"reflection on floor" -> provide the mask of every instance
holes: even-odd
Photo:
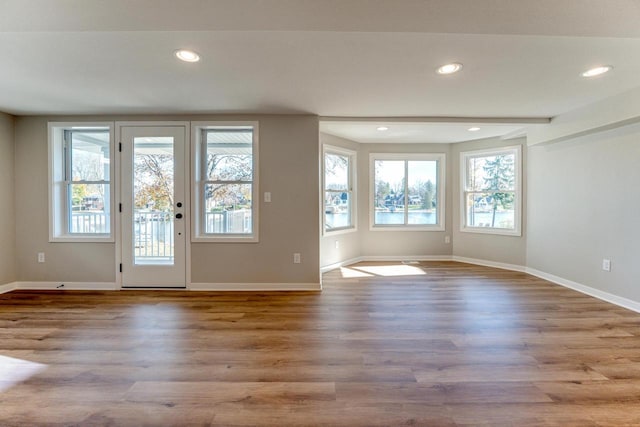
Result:
[[[363,277],[380,276],[388,277],[397,276],[410,276],[423,275],[427,274],[424,270],[416,266],[414,266],[399,264],[401,265],[357,265],[339,268],[343,278]]]
[[[27,380],[31,377],[41,372],[46,369],[46,365],[10,357],[4,356],[0,353],[0,393],[10,388],[15,385]]]

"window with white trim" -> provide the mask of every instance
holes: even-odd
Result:
[[[325,234],[356,230],[356,216],[355,171],[356,153],[350,150],[324,145],[324,172],[323,176],[324,198],[323,206],[324,230]]]
[[[210,123],[193,123],[194,142],[194,189],[195,193],[194,226],[194,241],[211,241],[258,242],[258,186],[257,182],[258,172],[258,124],[254,122],[248,123]]]
[[[113,186],[112,182],[113,168],[113,125],[109,123],[97,123],[93,124],[83,123],[49,123],[50,221],[50,241],[113,241]]]
[[[461,153],[461,196],[461,231],[498,234],[521,235],[521,146],[510,147]]]
[[[445,154],[370,154],[371,184],[371,230],[413,230],[436,231],[444,230],[444,194]]]

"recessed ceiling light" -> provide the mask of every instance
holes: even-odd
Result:
[[[436,71],[440,74],[452,74],[457,72],[461,70],[462,68],[462,64],[460,63],[449,63],[451,64],[447,64],[440,66]]]
[[[471,127],[467,129],[469,130],[467,131],[475,132],[480,130],[482,128],[478,127]]]
[[[584,72],[582,74],[583,77],[594,77],[606,73],[612,69],[614,67],[606,65],[605,66],[601,66],[595,67]]]
[[[385,126],[380,126],[376,128],[378,129],[376,130],[381,131],[387,131],[389,128]]]
[[[197,62],[200,60],[200,56],[195,52],[190,50],[181,49],[176,51],[175,52],[175,56],[179,59],[186,62]]]

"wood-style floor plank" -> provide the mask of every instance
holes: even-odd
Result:
[[[412,265],[371,261],[325,273],[323,292],[230,292],[222,293],[163,291],[86,292],[82,291],[17,291],[0,295],[0,426],[141,425],[157,426],[168,425],[280,426],[297,425],[355,426],[626,426],[640,425],[640,315],[525,274],[452,262],[423,262]]]

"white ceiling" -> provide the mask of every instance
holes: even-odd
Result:
[[[640,85],[640,3],[636,0],[409,0],[187,0],[112,0],[108,2],[83,0],[3,0],[0,21],[0,110],[14,114],[252,113],[306,113],[324,116],[430,117],[503,118],[549,118]],[[201,53],[202,61],[196,64],[179,63],[173,56],[174,49],[189,47]],[[581,71],[598,64],[611,64],[616,68],[606,76],[590,79],[580,77]],[[435,67],[451,61],[463,62],[463,72],[450,76],[436,75]],[[429,125],[428,132],[457,132]],[[422,126],[404,130],[414,139]],[[366,139],[375,139],[375,135],[362,135]],[[496,132],[486,127],[487,136]]]
[[[344,138],[361,143],[387,143],[391,142],[412,143],[456,143],[465,141],[495,137],[523,136],[520,132],[527,124],[493,124],[461,123],[423,123],[376,121],[333,121],[333,122],[320,122],[320,132]],[[469,131],[468,129],[476,126],[481,128],[477,131]],[[380,126],[388,127],[386,131],[377,131]]]

